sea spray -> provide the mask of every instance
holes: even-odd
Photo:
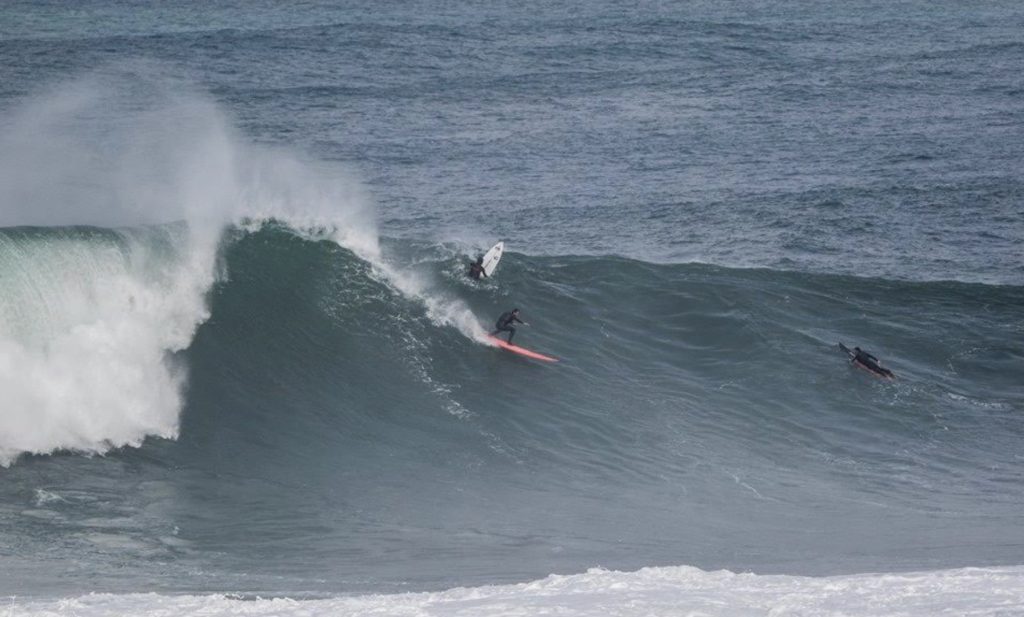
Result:
[[[378,279],[387,283],[402,294],[420,301],[424,306],[431,321],[437,325],[454,327],[471,339],[481,343],[488,344],[486,332],[475,315],[465,302],[457,298],[444,295],[440,292],[432,289],[428,283],[414,272],[402,270],[391,265],[387,261],[380,260],[372,262],[374,272]]]
[[[208,317],[205,295],[220,276],[218,257],[223,230],[231,223],[275,219],[303,229],[328,229],[336,241],[369,258],[379,254],[373,213],[353,178],[326,164],[300,160],[286,152],[245,143],[215,103],[157,64],[134,62],[106,68],[34,96],[8,115],[0,143],[0,387],[5,393],[0,423],[0,464],[7,465],[21,453],[48,453],[60,448],[97,454],[122,445],[138,445],[147,436],[176,437],[188,368],[169,354],[188,347],[198,326]]]

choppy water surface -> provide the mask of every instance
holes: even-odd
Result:
[[[1011,592],[1021,559],[1024,286],[1022,186],[1024,15],[1015,4],[792,7],[785,5],[492,5],[310,6],[195,4],[134,10],[106,1],[73,9],[58,2],[0,6],[0,463],[0,593],[39,599],[24,611],[46,612],[52,598],[98,592],[244,593],[327,598],[323,611],[340,610],[336,594],[433,590],[543,579],[548,574],[657,566],[622,583],[652,603],[700,605],[700,597],[662,596],[656,581],[739,589],[748,582],[669,566],[756,573],[740,611],[773,605],[773,574],[810,609],[835,609],[804,576],[838,575],[835,584],[857,590],[856,573],[913,571],[963,598],[990,583],[992,610],[1020,605]],[[496,316],[515,305],[524,310],[518,343],[560,357],[558,365],[539,365],[497,351],[481,341]],[[509,248],[494,279],[473,283],[462,275],[468,258],[500,238]],[[848,366],[838,342],[867,347],[899,375],[890,384]],[[880,576],[872,581],[914,615],[934,610]],[[155,609],[138,596],[116,595],[84,612]],[[546,588],[621,584],[598,571]],[[1009,566],[978,577],[966,566]]]

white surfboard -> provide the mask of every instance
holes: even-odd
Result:
[[[485,274],[489,277],[491,276],[502,256],[504,248],[504,242],[499,242],[486,252],[483,258],[482,266]]]

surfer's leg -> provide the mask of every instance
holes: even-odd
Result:
[[[501,332],[507,332],[509,333],[507,341],[510,343],[515,333],[515,328],[509,324],[508,326],[504,326],[497,329],[494,334]]]
[[[499,327],[490,334],[493,336],[498,334],[501,332],[509,332],[508,341],[510,344],[515,332],[515,328],[512,326],[503,326]]]

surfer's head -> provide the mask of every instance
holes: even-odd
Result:
[[[520,310],[517,308],[513,308],[512,313],[512,314],[516,315],[519,314]]]
[[[855,346],[854,349],[856,352],[860,352],[862,350],[859,347]]]

